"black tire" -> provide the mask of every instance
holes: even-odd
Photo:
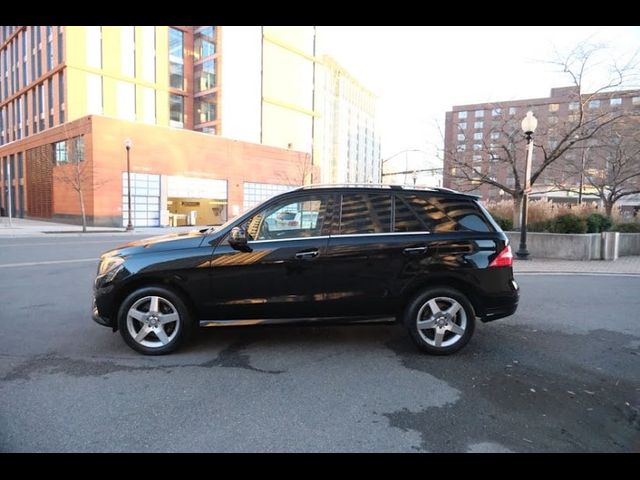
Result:
[[[192,328],[192,321],[189,311],[184,302],[177,294],[167,288],[154,286],[141,288],[130,294],[122,303],[118,312],[118,328],[127,345],[138,352],[147,355],[161,355],[173,352],[188,338]],[[160,315],[148,317],[153,297],[158,298],[157,302]],[[141,316],[142,320],[131,318],[131,325],[128,321],[129,314],[133,306],[135,310]],[[148,333],[139,341],[134,337],[134,333],[141,333],[145,325]],[[174,318],[173,314],[177,314],[177,320],[159,326],[162,318]],[[163,337],[160,329],[165,333]]]
[[[435,355],[449,355],[459,350],[465,346],[473,334],[475,327],[475,313],[473,307],[465,295],[459,291],[448,287],[433,287],[425,290],[414,296],[405,309],[403,317],[403,321],[412,339],[419,349],[427,353]],[[456,301],[460,308],[453,316],[445,311],[454,306]],[[436,306],[441,312],[434,315],[432,310],[433,300]],[[418,328],[418,321],[424,322],[422,329]],[[430,325],[442,325],[436,329]],[[441,342],[438,342],[437,334]],[[457,330],[452,332],[451,328]]]

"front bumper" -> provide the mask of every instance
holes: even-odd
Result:
[[[99,312],[96,300],[95,293],[93,297],[92,308],[92,319],[97,323],[105,327],[114,328],[112,320],[107,317],[101,316]]]

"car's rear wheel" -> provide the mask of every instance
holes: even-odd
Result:
[[[438,355],[445,355],[453,353],[465,346],[473,334],[475,326],[475,315],[473,307],[465,295],[457,290],[446,287],[438,287],[425,290],[413,298],[407,307],[404,314],[404,322],[414,343],[422,350],[428,353]]]
[[[177,349],[188,336],[191,322],[188,310],[180,297],[170,290],[160,287],[145,287],[135,291],[126,298],[119,309],[118,318],[118,327],[123,338],[130,347],[139,352],[148,355],[159,355],[169,353]]]

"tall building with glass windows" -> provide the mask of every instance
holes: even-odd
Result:
[[[314,163],[320,167],[322,183],[367,183],[378,182],[380,175],[380,138],[376,128],[376,111],[377,97],[331,57],[324,54],[320,59],[316,71],[316,108],[319,114],[315,117],[314,134]]]
[[[256,184],[264,194],[288,187],[312,151],[314,106],[315,27],[134,26],[0,26],[0,162],[0,206],[6,212],[11,195],[13,215],[75,220],[79,214],[74,195],[57,179],[73,157],[89,163],[87,202],[91,224],[118,224],[125,219],[123,172],[123,139],[132,137],[132,169],[142,182],[151,186],[140,197],[140,213],[137,218],[139,224],[163,224],[162,214],[176,205],[170,198],[183,198],[180,205],[196,204],[205,181],[225,181],[226,188],[212,185],[208,190],[218,192],[209,205],[224,205],[225,214],[215,213],[216,220],[237,214],[245,206],[244,196],[256,197]],[[172,144],[162,143],[172,137]]]

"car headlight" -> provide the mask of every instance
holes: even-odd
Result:
[[[100,263],[98,271],[98,276],[105,276],[104,280],[107,282],[111,281],[120,270],[122,265],[125,261],[123,257],[115,256],[111,256],[103,259]]]

